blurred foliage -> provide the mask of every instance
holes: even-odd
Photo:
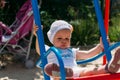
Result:
[[[0,21],[4,22],[6,25],[11,25],[15,19],[16,14],[25,1],[24,0],[20,1],[22,0],[6,0],[7,3],[6,4],[4,8],[2,9],[0,9]]]
[[[119,14],[120,16],[120,0],[110,0],[111,2],[110,6],[111,4],[110,11],[110,17],[112,18],[113,16],[113,18],[118,16]]]
[[[100,32],[98,26],[98,22],[96,18],[96,15],[94,9],[93,0],[42,0],[42,2],[40,10],[41,20],[42,24],[44,27],[43,31],[44,35],[44,37],[46,44],[50,45],[49,41],[47,37],[47,32],[49,29],[51,24],[54,20],[61,19],[65,20],[72,24],[74,28],[74,31],[72,35],[72,39],[71,44],[74,45],[86,45],[95,44],[99,42]],[[119,35],[120,33],[120,17],[118,17],[120,12],[120,9],[119,0],[111,0],[110,21],[110,27],[109,34],[111,41],[119,41],[120,39]],[[26,0],[8,0],[6,5],[5,8],[0,10],[0,21],[3,21],[5,24],[10,25],[15,20],[15,16],[17,12],[21,6]],[[103,14],[104,12],[104,1],[102,0],[98,1],[100,2],[101,7]]]
[[[99,31],[97,26],[95,22],[96,21],[91,21],[91,23],[89,23],[89,20],[76,20],[69,22],[73,25],[74,29],[74,31],[72,36],[72,40],[71,41],[72,45],[77,45],[75,46],[82,45],[88,45],[89,44],[90,45],[96,43],[98,40],[99,42]]]
[[[120,41],[120,16],[117,16],[117,18],[115,17],[114,16],[111,20],[111,24],[109,28],[109,35],[112,42]]]
[[[92,0],[44,0],[42,1],[41,12],[41,20],[43,25],[45,26],[44,31],[45,29],[44,33],[48,33],[47,32],[52,22],[57,19],[62,19],[67,21],[73,25],[74,29],[74,30],[71,42],[72,45],[82,45],[93,44],[99,40],[98,37],[99,37],[99,33],[96,20],[96,16],[94,10],[94,6],[92,2]],[[49,40],[46,38],[47,35],[45,34],[45,41],[47,44],[51,44],[47,41]],[[44,16],[43,14],[42,10],[43,12],[44,10]],[[94,32],[93,30],[94,28]],[[45,15],[46,14],[48,15]]]

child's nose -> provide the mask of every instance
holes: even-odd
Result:
[[[62,39],[62,42],[65,43],[67,42],[66,39]]]

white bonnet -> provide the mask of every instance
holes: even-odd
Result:
[[[73,29],[72,25],[67,22],[63,20],[57,20],[55,21],[51,24],[51,25],[50,29],[47,33],[49,41],[53,44],[53,39],[57,31],[58,32],[60,30],[64,29],[68,29],[71,30],[72,33]]]

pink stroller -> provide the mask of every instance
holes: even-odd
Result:
[[[33,62],[28,59],[29,57],[31,46],[33,36],[32,31],[32,29],[34,21],[32,8],[31,1],[29,0],[27,0],[17,13],[16,15],[16,19],[10,27],[9,25],[9,27],[4,24],[1,21],[0,24],[0,54],[6,53],[6,51],[10,53],[16,54],[23,53],[23,55],[26,55],[25,63],[26,67],[31,68],[33,66]],[[28,39],[27,35],[28,37],[29,35],[29,41]]]

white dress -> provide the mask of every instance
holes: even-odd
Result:
[[[80,72],[84,70],[86,68],[81,68],[77,66],[76,57],[76,51],[79,49],[72,48],[74,49],[70,48],[69,48],[67,49],[58,49],[60,52],[60,54],[62,58],[64,65],[64,67],[68,67],[73,69],[74,74],[72,75],[75,77],[79,77],[80,76]],[[55,64],[59,65],[58,60],[56,56],[52,51],[47,57],[48,63],[57,63]]]

